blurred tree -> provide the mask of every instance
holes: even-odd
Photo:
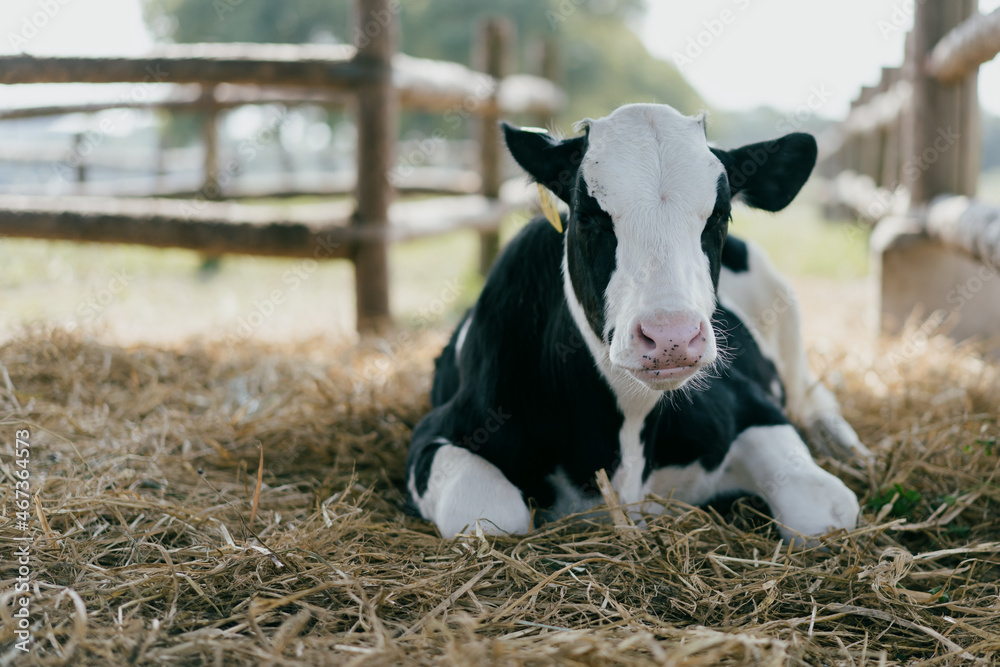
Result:
[[[600,117],[624,103],[651,101],[669,103],[685,113],[694,113],[704,108],[702,100],[671,64],[652,57],[628,25],[642,19],[644,0],[505,0],[501,3],[478,0],[402,0],[400,17],[403,52],[416,56],[471,64],[477,25],[485,17],[499,15],[509,18],[517,28],[517,71],[539,73],[539,43],[554,39],[562,71],[560,83],[568,93],[569,105],[558,120],[564,126],[583,117]],[[262,0],[144,0],[146,21],[160,38],[178,42],[349,42],[354,24],[351,0],[288,0],[279,3]]]

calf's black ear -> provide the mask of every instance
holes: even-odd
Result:
[[[587,147],[587,134],[567,140],[558,140],[545,133],[519,129],[507,123],[502,124],[507,146],[517,163],[537,182],[543,185],[568,204],[578,169]]]
[[[817,154],[817,144],[812,135],[801,133],[792,133],[778,139],[752,144],[730,151],[711,149],[725,166],[732,195],[740,194],[747,205],[772,212],[780,211],[792,201],[806,181],[815,165]]]

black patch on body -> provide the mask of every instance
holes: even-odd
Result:
[[[567,308],[560,268],[564,239],[541,217],[529,223],[502,253],[486,281],[458,360],[455,354],[459,326],[436,364],[431,411],[414,430],[406,468],[416,474],[418,495],[425,492],[431,463],[440,437],[480,455],[498,467],[538,507],[547,508],[555,501],[555,492],[546,478],[561,467],[583,494],[597,494],[594,475],[602,467],[612,476],[620,458],[619,434],[623,421],[614,394],[601,375]],[[720,307],[714,316],[735,359],[718,377],[706,379],[707,388],[663,399],[647,418],[643,433],[648,473],[655,467],[700,462],[709,471],[719,465],[734,438],[748,426],[788,424],[778,400],[766,393],[776,375],[774,366],[760,353],[749,332],[735,316]],[[491,410],[511,416],[492,432],[485,432]]]
[[[761,353],[750,332],[739,318],[719,305],[713,316],[714,325],[721,344],[727,348],[731,361],[719,371],[719,377],[710,379],[703,390],[686,392],[680,396],[663,398],[646,418],[642,434],[646,464],[643,480],[655,469],[666,466],[684,466],[698,461],[709,472],[721,464],[733,440],[749,427],[789,424],[783,408],[783,397],[770,395],[770,386],[780,381],[774,364]]]
[[[717,183],[717,197],[713,211],[706,223],[701,235],[701,247],[709,262],[709,267],[714,289],[717,290],[722,261],[722,254],[728,232],[728,225],[731,215],[731,194],[726,174],[720,174]]]
[[[546,479],[560,467],[585,496],[598,493],[593,475],[603,467],[612,476],[620,458],[619,434],[623,421],[614,394],[601,375],[569,311],[563,291],[561,264],[565,242],[569,277],[594,334],[604,339],[604,294],[615,267],[616,238],[610,216],[595,202],[578,171],[588,144],[587,134],[563,141],[504,125],[505,138],[514,158],[533,177],[571,206],[564,239],[543,217],[530,222],[506,248],[491,271],[477,304],[459,359],[455,356],[458,328],[436,364],[431,411],[415,428],[406,469],[414,476],[419,496],[426,492],[430,468],[441,439],[474,452],[497,466],[525,497],[544,509],[555,501],[555,491]],[[721,306],[715,313],[715,329],[731,360],[715,377],[703,377],[701,390],[689,389],[661,400],[647,416],[641,435],[647,461],[645,476],[655,468],[700,462],[706,470],[717,469],[735,438],[748,427],[788,424],[783,408],[783,388],[774,396],[768,392],[780,384],[774,365],[760,351],[744,324]],[[796,134],[730,151],[711,148],[727,171],[718,180],[716,205],[700,237],[716,289],[721,267],[747,270],[746,245],[736,239],[727,240],[731,198],[739,193],[749,205],[773,212],[785,207],[798,192],[815,163],[816,145],[812,136]],[[488,428],[498,414],[506,416],[497,428]]]
[[[496,465],[526,496],[545,508],[556,499],[546,477],[561,465],[572,481],[581,486],[592,486],[593,473],[602,467],[613,471],[619,457],[618,435],[622,422],[613,393],[595,367],[593,359],[570,314],[564,296],[560,266],[564,240],[543,217],[530,222],[506,248],[491,271],[475,309],[458,364],[454,363],[457,333],[439,358],[432,395],[433,410],[415,428],[406,469],[416,471],[439,437],[475,452]],[[491,411],[511,416],[492,432],[486,430]],[[417,480],[418,494],[425,492],[427,479]]]
[[[721,258],[722,265],[731,271],[737,273],[749,271],[748,248],[745,242],[735,237],[729,236],[723,246]]]
[[[605,294],[616,265],[617,239],[611,217],[590,194],[582,175],[577,175],[578,182],[573,199],[572,212],[566,229],[567,239],[567,266],[572,285],[592,329],[599,339],[610,341],[610,335],[606,338],[604,334],[606,305]]]

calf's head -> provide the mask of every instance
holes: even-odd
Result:
[[[750,206],[778,212],[790,203],[809,176],[816,159],[816,142],[810,135],[798,133],[728,151],[708,147],[703,118],[686,117],[667,105],[637,104],[621,107],[605,118],[581,121],[582,135],[564,140],[504,124],[505,139],[514,158],[535,180],[552,191],[569,206],[563,269],[568,301],[585,336],[612,365],[654,390],[675,390],[717,360],[718,352],[712,320],[732,198],[739,196]]]

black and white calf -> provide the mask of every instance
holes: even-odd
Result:
[[[528,224],[499,257],[475,306],[468,312],[436,364],[431,411],[415,428],[407,465],[407,483],[413,504],[448,537],[479,522],[485,531],[523,533],[532,529],[532,505],[548,516],[583,510],[602,502],[593,478],[604,467],[622,503],[638,503],[651,493],[699,505],[733,494],[759,494],[768,504],[784,536],[821,534],[830,529],[854,528],[859,508],[855,495],[837,478],[815,464],[791,420],[826,433],[846,448],[865,451],[828,390],[813,379],[806,365],[796,309],[789,289],[757,247],[727,236],[732,198],[739,196],[750,206],[776,212],[791,202],[815,166],[816,144],[810,135],[796,134],[727,152],[708,146],[703,119],[683,116],[668,105],[623,106],[604,119],[582,121],[583,135],[561,141],[541,133],[505,127],[507,145],[519,165],[569,205],[561,234],[542,217]]]

